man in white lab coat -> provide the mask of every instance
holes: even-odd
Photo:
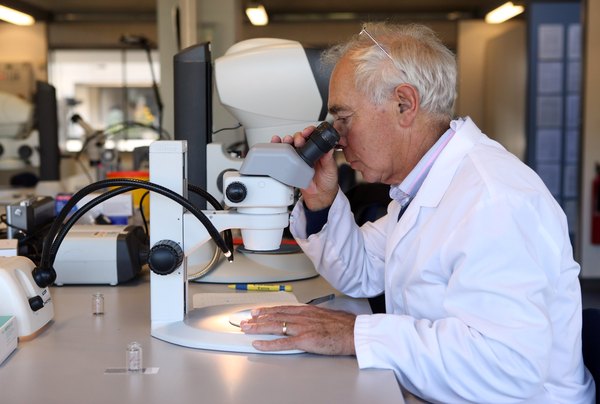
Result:
[[[347,162],[368,181],[391,184],[387,216],[359,227],[355,222],[348,201],[337,185],[336,165],[331,152],[319,160],[312,185],[302,191],[302,198],[292,213],[291,230],[321,275],[344,294],[365,298],[385,292],[386,314],[356,315],[310,306],[255,309],[252,318],[242,323],[243,332],[283,334],[287,338],[253,342],[258,350],[301,349],[310,352],[334,355],[356,355],[360,368],[392,368],[402,386],[415,395],[432,402],[463,402],[592,403],[595,396],[595,383],[583,363],[581,351],[581,298],[578,277],[580,267],[573,259],[565,214],[536,174],[496,142],[485,136],[469,118],[452,120],[456,78],[455,58],[427,27],[372,24],[348,42],[329,51],[329,57],[338,58],[330,82],[329,105]],[[300,146],[313,127],[282,140]]]

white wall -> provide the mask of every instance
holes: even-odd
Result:
[[[524,161],[526,157],[526,115],[527,71],[526,30],[525,23],[520,20],[507,26],[505,31],[488,40],[485,55],[485,76],[483,106],[483,121],[480,128],[489,136],[499,142],[511,152]]]
[[[459,22],[457,46],[458,80],[458,96],[456,104],[456,116],[470,116],[484,133],[498,141],[519,158],[524,160],[526,151],[526,86],[527,74],[526,31],[525,22],[517,20],[498,24],[488,24],[482,21],[467,20]]]
[[[469,116],[479,125],[482,130],[486,131],[486,122],[485,115],[486,107],[485,103],[486,75],[486,53],[489,43],[495,38],[522,25],[521,21],[510,21],[500,24],[490,24],[477,20],[466,20],[458,22],[457,59],[459,76],[458,85],[458,96],[456,104],[456,113],[460,116]]]
[[[595,175],[595,164],[600,161],[600,74],[600,40],[600,2],[593,0],[588,0],[585,9],[584,36],[584,77],[583,102],[582,106],[583,114],[582,143],[581,202],[580,206],[581,212],[578,252],[579,260],[582,267],[582,276],[600,278],[600,245],[594,245],[590,244],[591,230],[591,192],[592,182]]]

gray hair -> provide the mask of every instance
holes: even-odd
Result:
[[[334,64],[346,55],[355,63],[355,80],[356,88],[370,98],[374,104],[379,105],[392,96],[394,90],[399,84],[406,83],[416,88],[420,96],[422,109],[441,118],[452,119],[456,90],[457,69],[454,54],[444,45],[430,28],[420,25],[399,25],[387,23],[372,23],[364,26],[373,39],[363,33],[353,36],[348,42],[334,46],[323,54],[323,63]]]

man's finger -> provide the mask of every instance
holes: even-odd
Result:
[[[270,307],[262,307],[253,309],[251,312],[252,317],[257,317],[262,315],[285,314],[301,314],[314,309],[320,309],[318,307],[302,304],[297,305],[274,306]]]
[[[289,337],[285,338],[280,338],[272,340],[256,340],[252,342],[253,347],[258,350],[263,351],[274,351],[291,350],[298,349],[296,345],[297,343],[295,337]]]

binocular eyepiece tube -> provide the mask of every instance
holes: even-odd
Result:
[[[336,146],[340,138],[340,136],[332,125],[325,121],[323,121],[312,133],[307,139],[306,144],[296,150],[300,156],[310,167],[314,167],[315,162],[326,153]]]

